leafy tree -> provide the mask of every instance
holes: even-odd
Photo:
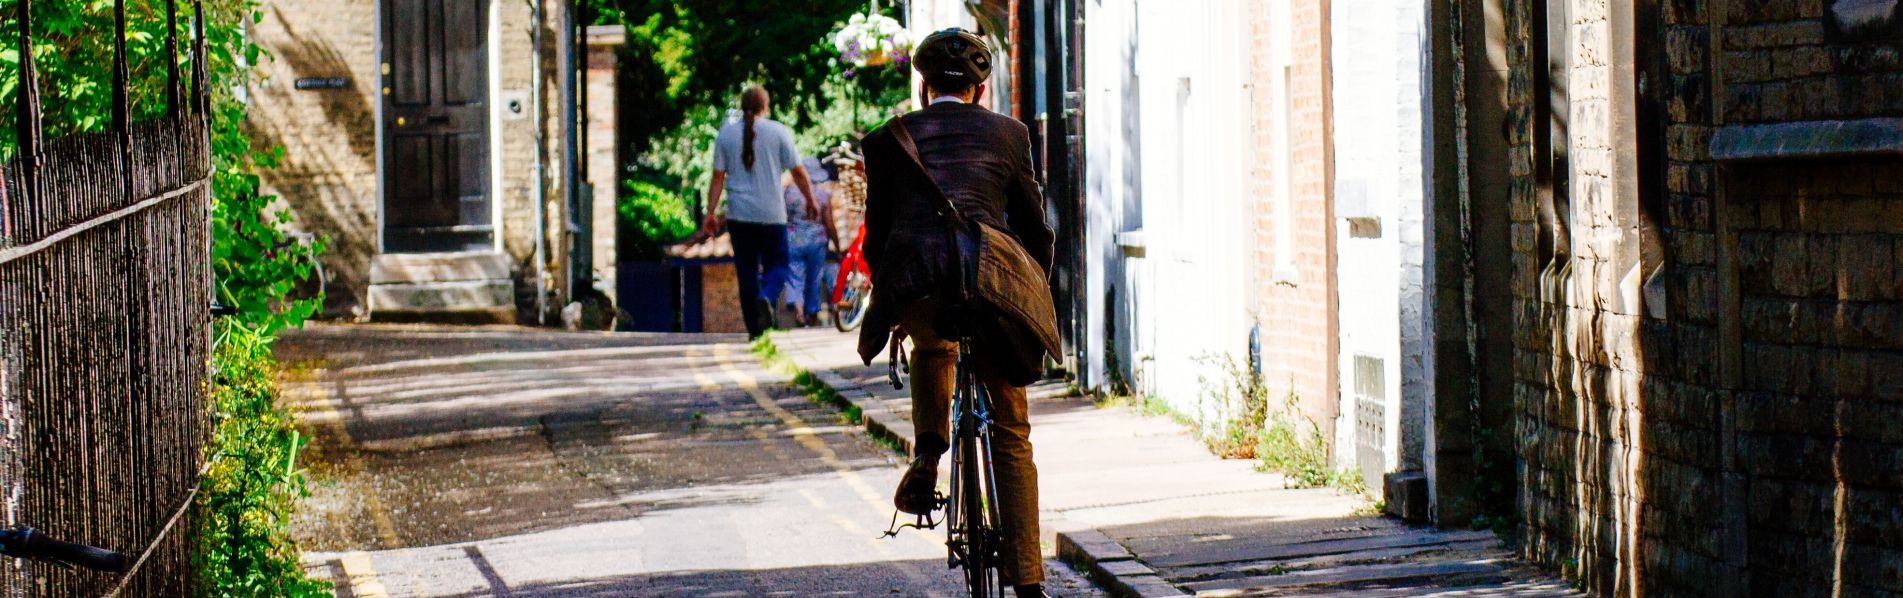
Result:
[[[745,2],[726,0],[620,0],[621,19],[631,30],[622,51],[623,139],[631,140],[633,154],[646,150],[647,139],[679,124],[689,112],[705,106],[730,106],[737,91],[749,83],[761,84],[773,96],[777,116],[797,126],[809,125],[814,114],[829,107],[833,98],[822,88],[840,74],[836,50],[823,41],[852,14],[867,9],[865,0],[761,0]],[[869,98],[885,98],[896,90],[902,99],[908,78],[897,69],[877,69],[856,82]]]

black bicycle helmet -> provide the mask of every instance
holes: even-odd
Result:
[[[938,31],[926,37],[914,50],[913,67],[934,87],[954,87],[953,83],[964,85],[974,85],[984,82],[989,76],[992,63],[992,53],[987,43],[981,36],[961,28],[954,27]]]

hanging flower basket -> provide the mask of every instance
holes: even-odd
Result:
[[[843,28],[832,35],[832,43],[840,55],[840,59],[856,68],[876,67],[890,64],[901,66],[908,62],[912,44],[909,33],[894,19],[872,12],[852,15]]]

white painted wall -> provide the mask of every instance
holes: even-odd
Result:
[[[1221,406],[1203,402],[1205,382],[1221,384],[1220,369],[1208,360],[1225,355],[1244,356],[1247,346],[1253,248],[1253,201],[1246,190],[1254,149],[1250,142],[1248,21],[1242,0],[1208,0],[1196,11],[1156,0],[1138,3],[1136,73],[1142,150],[1139,184],[1146,256],[1138,266],[1136,321],[1147,324],[1138,332],[1145,388],[1180,411],[1214,421],[1222,416]]]
[[[1356,356],[1370,356],[1382,360],[1381,387],[1386,402],[1381,471],[1392,471],[1399,467],[1403,401],[1424,401],[1423,355],[1422,234],[1423,196],[1422,109],[1427,91],[1421,69],[1421,41],[1425,33],[1421,3],[1401,0],[1335,0],[1331,3],[1333,35],[1332,66],[1336,216],[1340,313],[1341,417],[1336,421],[1337,465],[1356,468],[1357,429]],[[1379,223],[1380,236],[1360,239],[1351,234],[1350,217],[1370,218]]]
[[[1083,15],[1087,23],[1084,82],[1085,192],[1085,322],[1083,386],[1117,392],[1123,388],[1104,388],[1114,379],[1130,385],[1135,353],[1134,277],[1127,265],[1139,265],[1141,258],[1125,258],[1117,234],[1142,230],[1138,166],[1141,155],[1135,59],[1136,3],[1132,0],[1105,0],[1084,3]]]

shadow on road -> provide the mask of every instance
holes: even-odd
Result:
[[[443,598],[546,597],[571,598],[646,596],[809,596],[920,595],[917,587],[900,582],[893,575],[894,566],[932,574],[942,596],[953,596],[958,589],[956,571],[946,571],[945,561],[928,559],[893,563],[871,563],[833,566],[817,566],[762,570],[706,570],[670,572],[583,580],[507,585],[492,577],[490,586],[452,594],[444,594]],[[340,590],[339,598],[354,596]]]
[[[316,327],[286,335],[276,353],[290,371],[283,389],[316,441],[303,460],[319,479],[293,528],[307,550],[383,549],[465,542],[635,517],[655,510],[757,501],[755,486],[847,468],[891,468],[889,457],[851,433],[831,410],[813,405],[785,382],[785,376],[764,370],[737,337],[718,335],[579,334],[511,329],[449,329],[402,327]],[[761,407],[754,392],[805,423],[795,430]],[[813,458],[799,437],[816,438],[833,451],[835,463]]]

